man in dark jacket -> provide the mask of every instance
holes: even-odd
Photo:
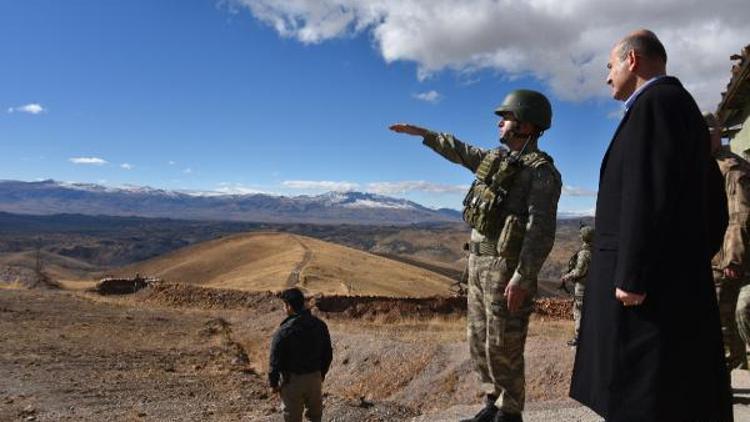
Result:
[[[586,288],[579,345],[577,349],[570,396],[591,408],[610,422],[724,422],[733,420],[727,370],[724,361],[717,303],[714,295],[710,261],[719,248],[727,221],[727,212],[722,179],[715,162],[711,159],[708,130],[696,103],[676,78],[666,76],[666,51],[652,31],[640,30],[619,41],[610,53],[608,83],[615,99],[625,101],[626,111],[602,161],[596,211],[596,230],[592,262]]]
[[[284,303],[285,310],[288,316],[282,323],[273,338],[270,353],[269,378],[270,388],[281,395],[285,422],[302,422],[303,410],[307,408],[306,418],[314,422],[320,422],[322,415],[322,383],[329,369],[332,359],[332,348],[329,332],[325,323],[313,315],[305,306],[305,297],[299,289],[294,288],[283,291],[280,296]]]

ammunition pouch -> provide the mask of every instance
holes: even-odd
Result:
[[[498,244],[496,242],[485,241],[481,242],[469,242],[469,249],[470,253],[479,256],[498,256],[497,248]]]
[[[488,237],[494,237],[500,230],[498,219],[496,217],[500,208],[501,198],[487,185],[475,179],[463,202],[464,207],[463,214],[464,221],[479,232]]]
[[[526,232],[526,225],[517,215],[510,215],[505,218],[504,225],[499,237],[497,247],[497,252],[501,257],[508,258],[513,258],[517,257],[521,250]]]
[[[480,233],[490,238],[494,238],[498,236],[503,228],[500,216],[500,211],[504,200],[516,174],[521,169],[522,165],[516,157],[503,157],[493,151],[483,159],[476,172],[476,178],[472,184],[463,202],[464,207],[463,214],[464,221]]]

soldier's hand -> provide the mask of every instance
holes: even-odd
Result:
[[[737,266],[733,264],[731,264],[723,270],[723,275],[724,273],[725,278],[734,280],[740,278],[741,273],[740,272]]]
[[[527,294],[528,293],[526,289],[516,284],[509,283],[506,287],[504,294],[506,298],[507,304],[508,309],[510,314],[515,314],[521,307]]]
[[[426,136],[430,131],[426,129],[418,126],[402,123],[399,123],[392,125],[388,128],[394,132],[417,136]]]

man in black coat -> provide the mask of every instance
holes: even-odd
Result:
[[[713,289],[710,260],[719,247],[728,220],[721,176],[710,155],[709,134],[701,114],[693,99],[676,78],[666,76],[666,51],[652,31],[640,30],[624,38],[611,50],[607,83],[611,86],[614,98],[625,102],[626,111],[602,161],[596,211],[596,230],[592,260],[584,302],[581,332],[573,372],[570,395],[611,422],[724,422],[733,420],[728,375],[724,361],[718,309]]]
[[[302,422],[303,410],[307,408],[307,418],[314,422],[320,422],[322,417],[322,383],[329,369],[332,359],[332,348],[329,332],[325,323],[311,314],[305,306],[304,294],[296,287],[284,291],[281,295],[287,316],[274,335],[271,346],[269,370],[269,384],[273,391],[280,394],[284,407],[283,411],[285,422]]]

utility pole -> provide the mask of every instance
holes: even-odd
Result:
[[[44,265],[42,253],[42,249],[43,243],[41,237],[37,237],[34,244],[35,250],[35,287],[47,280],[43,270]]]

